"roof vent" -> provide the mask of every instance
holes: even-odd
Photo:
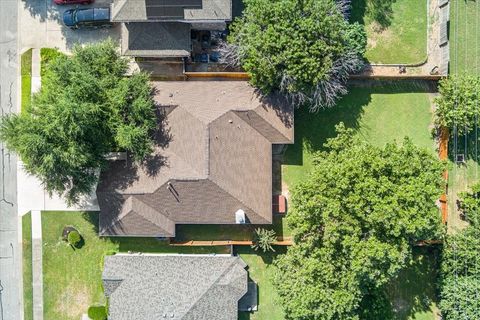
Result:
[[[232,121],[234,120],[230,119],[228,121],[230,124],[234,122]]]
[[[240,209],[235,212],[235,216],[236,224],[245,224],[246,222],[245,216],[245,212],[241,209]]]

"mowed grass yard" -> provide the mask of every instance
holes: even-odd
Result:
[[[22,244],[23,258],[22,262],[23,274],[23,290],[24,320],[33,320],[33,289],[32,282],[33,278],[32,271],[32,240],[31,217],[31,213],[26,213],[22,218]]]
[[[315,152],[322,150],[324,144],[328,138],[336,136],[335,125],[342,122],[348,127],[353,128],[358,136],[374,145],[381,146],[393,141],[402,142],[407,135],[418,146],[435,152],[435,146],[431,132],[432,113],[430,88],[424,83],[402,82],[363,82],[349,88],[349,94],[339,101],[338,105],[330,109],[320,111],[312,114],[307,109],[297,109],[295,116],[295,144],[289,146],[285,155],[285,164],[282,169],[282,175],[284,183],[291,187],[306,177],[312,168],[312,159]]]
[[[450,0],[450,25],[449,29],[450,51],[450,74],[467,73],[475,75],[480,75],[480,0]]]
[[[276,253],[260,253],[253,250],[248,247],[236,247],[236,251],[239,255],[248,265],[249,276],[258,286],[258,311],[252,313],[240,312],[239,316],[239,320],[283,320],[285,317],[282,307],[279,303],[277,293],[272,280],[275,271],[272,262],[278,254],[285,253],[286,247],[275,247]]]
[[[94,212],[87,213],[77,212],[42,212],[43,254],[44,308],[44,319],[79,320],[82,314],[87,312],[89,305],[96,303],[105,303],[102,286],[101,277],[104,256],[116,252],[126,252],[130,251],[137,252],[162,253],[228,253],[228,247],[179,247],[169,246],[165,242],[150,238],[100,238],[97,234],[98,213]],[[67,225],[71,225],[79,230],[85,242],[82,248],[74,250],[61,239],[62,229]]]
[[[452,0],[450,3],[450,27],[449,31],[450,41],[450,74],[465,74],[480,75],[480,0]],[[452,136],[449,145],[449,182],[448,180],[449,192],[448,197],[449,209],[448,224],[450,233],[467,226],[466,222],[462,220],[456,205],[459,193],[465,191],[480,178],[480,167],[478,163],[478,157],[475,153],[475,135],[474,133],[466,137],[462,136],[458,137],[456,150]],[[455,154],[465,154],[467,159],[465,164],[455,164],[454,161]]]
[[[395,63],[406,64],[421,63],[427,58],[427,25],[428,21],[427,12],[427,0],[382,0],[382,6],[374,5],[374,0],[356,0],[352,2],[352,11],[351,20],[364,24],[368,39],[367,50],[365,57],[372,63],[385,63],[390,64]]]

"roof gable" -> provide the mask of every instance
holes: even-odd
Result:
[[[195,319],[230,320],[237,316],[238,308],[238,302],[247,291],[247,281],[248,277],[244,263],[239,257],[225,256],[177,255],[124,255],[106,256],[102,277],[104,284],[122,280],[115,290],[106,290],[109,300],[109,319],[114,320],[159,319],[165,314],[172,319]]]

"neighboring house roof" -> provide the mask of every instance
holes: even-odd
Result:
[[[213,20],[228,21],[232,19],[232,0],[114,0],[112,7],[112,11],[111,20],[115,22],[130,22],[153,21],[209,21]]]
[[[120,254],[105,257],[104,266],[102,277],[105,295],[109,298],[109,320],[156,320],[166,318],[174,320],[192,320],[196,319],[225,320],[237,319],[238,313],[238,302],[247,292],[248,273],[245,269],[246,265],[240,257],[220,255],[133,255]]]
[[[156,100],[159,109],[165,116],[164,133],[156,135],[157,146],[151,158],[142,165],[135,164],[130,161],[113,161],[107,170],[102,171],[97,191],[100,210],[100,235],[163,236],[171,237],[175,235],[175,224],[235,224],[235,211],[244,210],[248,222],[255,224],[270,224],[272,220],[272,144],[293,143],[293,107],[281,99],[263,98],[245,81],[189,81],[184,82],[155,82]]]
[[[157,57],[186,57],[190,55],[191,48],[190,35],[190,25],[185,23],[177,22],[168,22],[164,23],[158,22],[151,23],[145,22],[137,23],[124,23],[121,28],[122,38],[122,54],[128,56]]]

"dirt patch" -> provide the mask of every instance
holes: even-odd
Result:
[[[58,314],[61,314],[67,316],[64,318],[80,318],[83,313],[86,313],[90,303],[90,293],[87,287],[83,285],[78,285],[73,283],[68,286],[64,290],[60,296],[56,304],[55,309]]]
[[[377,23],[376,22],[372,22],[368,27],[368,31],[366,32],[370,35],[367,38],[367,47],[370,48],[375,48],[380,41],[385,42],[389,42],[396,37],[396,35],[392,33],[391,29],[383,27]]]

